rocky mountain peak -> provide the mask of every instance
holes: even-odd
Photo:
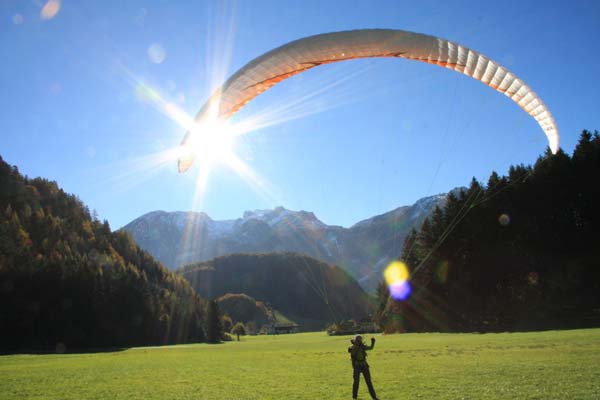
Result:
[[[293,211],[280,206],[273,209],[246,211],[241,218],[229,220],[213,220],[203,212],[174,212],[156,211],[148,213],[121,228],[130,232],[139,245],[170,268],[176,268],[183,265],[233,253],[268,253],[289,251],[304,254],[329,263],[339,265],[356,278],[366,290],[372,290],[381,278],[381,272],[389,260],[399,257],[404,238],[412,228],[419,228],[424,219],[438,205],[443,207],[446,197],[445,193],[420,199],[411,206],[402,206],[388,212],[359,222],[349,228],[328,225],[319,220],[312,211]]]

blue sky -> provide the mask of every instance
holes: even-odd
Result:
[[[505,1],[492,3],[477,1],[375,1],[353,2],[331,1],[255,1],[225,2],[168,1],[118,1],[86,2],[63,0],[56,15],[40,15],[46,1],[10,0],[0,2],[0,51],[3,56],[0,78],[0,156],[26,174],[55,180],[68,192],[76,194],[115,229],[148,211],[202,210],[215,219],[236,219],[246,210],[279,207],[312,211],[326,223],[347,226],[366,218],[470,182],[472,176],[485,181],[493,169],[504,174],[510,164],[531,163],[546,149],[546,139],[536,122],[507,98],[468,77],[438,67],[396,59],[359,60],[320,67],[291,78],[258,97],[233,118],[238,122],[304,99],[285,114],[275,116],[283,122],[248,133],[235,142],[235,152],[266,185],[260,188],[223,166],[212,168],[201,203],[195,200],[197,170],[178,175],[175,162],[157,165],[149,155],[177,146],[186,131],[146,99],[149,89],[193,116],[217,84],[253,58],[288,41],[319,33],[362,28],[395,28],[436,35],[476,49],[511,69],[540,95],[554,115],[561,134],[561,147],[570,154],[582,129],[599,129],[600,49],[600,3],[593,1]]]

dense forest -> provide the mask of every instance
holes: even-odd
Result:
[[[136,245],[126,232],[112,232],[107,221],[100,222],[77,197],[67,194],[54,183],[40,178],[30,179],[22,176],[16,167],[11,167],[0,158],[0,327],[0,350],[29,349],[62,351],[77,348],[164,344],[204,340],[205,302],[197,296],[185,279],[169,271]]]
[[[35,350],[65,351],[81,348],[163,344],[220,340],[220,314],[216,300],[208,303],[199,296],[214,298],[235,292],[220,299],[224,308],[238,311],[250,299],[299,322],[303,329],[319,329],[331,322],[364,317],[373,311],[370,299],[347,273],[338,268],[299,254],[230,255],[187,266],[176,273],[170,272],[139,247],[125,231],[112,232],[107,221],[102,222],[75,196],[67,194],[55,183],[41,178],[29,179],[0,159],[0,351]],[[584,131],[572,155],[546,153],[532,166],[513,166],[506,177],[493,172],[485,185],[474,178],[468,188],[449,193],[444,208],[436,208],[417,231],[412,231],[404,242],[403,259],[411,271],[412,295],[405,301],[394,301],[384,283],[379,286],[375,318],[385,331],[497,331],[600,326],[600,188],[596,176],[600,168],[600,134]],[[236,321],[246,321],[245,316],[236,314]]]
[[[511,167],[506,177],[493,172],[485,185],[473,179],[469,187],[456,194],[450,193],[444,208],[435,210],[418,231],[413,231],[404,242],[403,260],[411,270],[412,296],[405,302],[393,300],[384,284],[378,288],[378,321],[386,331],[497,331],[600,326],[600,188],[597,175],[600,170],[600,136],[584,130],[571,157],[561,151],[554,155],[547,151],[533,166],[520,165]]]
[[[371,299],[350,275],[337,266],[330,265],[307,256],[294,253],[269,253],[267,254],[235,254],[219,257],[212,260],[189,265],[179,270],[200,296],[207,298],[216,298],[229,293],[243,293],[259,301],[264,302],[290,319],[300,324],[302,330],[314,330],[323,329],[331,323],[351,318],[362,318],[368,316],[373,311]]]
[[[227,316],[232,320],[232,324],[241,323],[252,328],[249,330],[253,332],[259,331],[262,327],[278,323],[293,322],[288,320],[283,316],[263,302],[257,300],[245,294],[236,294],[228,293],[216,299],[222,313]]]

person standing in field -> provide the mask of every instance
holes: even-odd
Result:
[[[369,366],[366,360],[367,355],[366,351],[373,349],[375,344],[375,338],[371,337],[371,345],[368,346],[363,343],[362,336],[358,335],[353,339],[350,340],[352,345],[348,348],[351,358],[353,370],[353,384],[352,393],[353,399],[357,399],[360,378],[360,374],[362,373],[366,382],[370,394],[373,400],[378,400],[371,380]]]

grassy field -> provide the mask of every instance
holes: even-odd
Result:
[[[0,357],[0,398],[5,399],[351,399],[351,364],[346,351],[350,337],[328,337],[324,332],[292,335],[245,337],[241,341],[215,345],[203,344],[131,349],[117,352],[88,354],[46,355],[13,355]],[[376,335],[377,343],[369,358],[375,388],[382,399],[600,399],[600,329],[532,333],[472,334],[428,334]],[[358,398],[370,398],[362,380]]]

